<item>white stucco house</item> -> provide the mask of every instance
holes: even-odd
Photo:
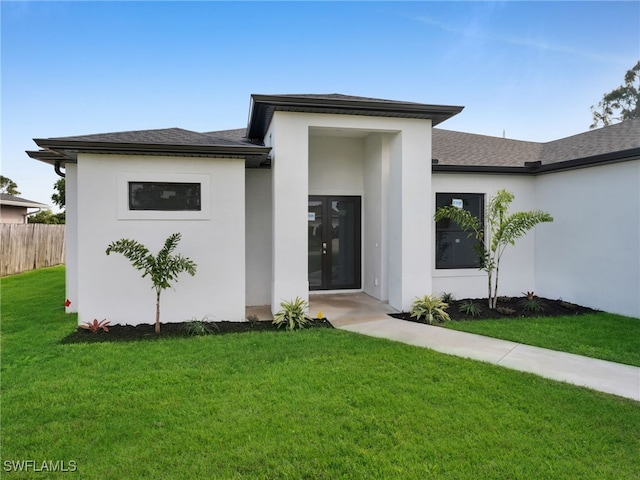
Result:
[[[544,209],[553,215],[554,223],[540,225],[504,254],[500,276],[502,295],[519,295],[524,291],[640,318],[640,118],[547,143],[518,141],[433,128],[461,111],[463,107],[424,104],[331,94],[327,95],[252,95],[247,128],[214,132],[196,132],[173,128],[34,140],[41,150],[27,153],[66,174],[68,310],[78,312],[80,323],[96,318],[124,324],[153,323],[154,299],[148,279],[142,279],[123,256],[105,256],[107,244],[121,238],[134,238],[156,252],[170,233],[183,233],[178,251],[198,263],[196,276],[183,275],[174,290],[163,293],[163,321],[182,321],[207,315],[226,320],[244,321],[246,306],[269,305],[276,312],[281,301],[308,297],[310,292],[365,292],[399,310],[407,310],[415,296],[448,291],[460,298],[486,296],[486,275],[476,268],[467,234],[432,221],[436,206],[454,203],[481,214],[488,198],[502,187],[516,194],[513,210]]]

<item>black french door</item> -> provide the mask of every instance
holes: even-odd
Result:
[[[361,196],[310,196],[308,211],[308,274],[310,290],[361,289]]]

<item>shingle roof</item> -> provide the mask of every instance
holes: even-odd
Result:
[[[55,140],[68,141],[122,143],[150,144],[185,145],[227,145],[231,146],[235,145],[242,146],[249,142],[244,142],[239,139],[235,140],[218,135],[214,132],[208,133],[203,133],[177,128],[168,128],[163,129],[128,131],[85,135],[80,136],[60,137]]]
[[[53,165],[62,166],[68,161],[76,161],[78,152],[88,152],[107,153],[213,157],[224,158],[244,158],[250,167],[260,166],[268,163],[269,148],[257,143],[253,143],[238,135],[232,135],[230,131],[202,133],[178,128],[168,128],[165,129],[129,131],[43,139],[34,139],[35,143],[43,149],[35,152],[31,151],[27,152],[30,157]]]
[[[49,205],[22,198],[20,197],[4,193],[0,193],[0,204],[2,205],[23,207],[30,208],[45,208],[49,207]]]
[[[333,93],[318,94],[253,95],[249,124],[256,138],[252,140],[246,137],[251,132],[245,128],[207,132],[198,132],[177,128],[129,131],[35,140],[44,150],[27,153],[33,158],[59,166],[68,160],[74,161],[77,151],[111,153],[146,153],[150,154],[241,157],[258,165],[267,165],[269,149],[262,144],[261,138],[273,112],[277,110],[418,118],[431,118],[434,124],[459,112],[463,107],[435,105],[353,96]],[[433,128],[432,157],[437,161],[433,171],[461,170],[470,171],[523,171],[540,172],[640,157],[640,118],[546,143],[522,141]]]
[[[272,95],[252,94],[247,133],[248,138],[263,141],[268,126],[275,111],[280,111],[348,115],[356,115],[405,118],[431,119],[433,126],[459,113],[465,107],[445,105],[434,105],[411,102],[352,96],[334,93],[332,94],[284,94]]]
[[[544,144],[540,158],[543,164],[553,163],[575,159],[601,155],[616,151],[624,151],[640,147],[640,117],[609,126],[593,130]]]
[[[487,168],[521,168],[529,164],[538,163],[542,172],[567,166],[576,166],[598,162],[615,161],[640,155],[640,118],[545,143],[521,141],[433,128],[432,156],[437,162],[436,170],[446,170],[447,166],[465,168],[469,170]]]
[[[434,128],[432,140],[432,158],[438,160],[438,165],[494,166],[523,167],[525,162],[537,161],[542,150],[543,144],[461,132]]]

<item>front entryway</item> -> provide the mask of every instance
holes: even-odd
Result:
[[[310,290],[361,289],[361,196],[310,196],[308,212],[308,277]]]

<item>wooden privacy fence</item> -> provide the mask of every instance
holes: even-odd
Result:
[[[65,225],[33,224],[0,224],[0,275],[3,276],[15,274],[39,268],[63,264],[65,260]]]

